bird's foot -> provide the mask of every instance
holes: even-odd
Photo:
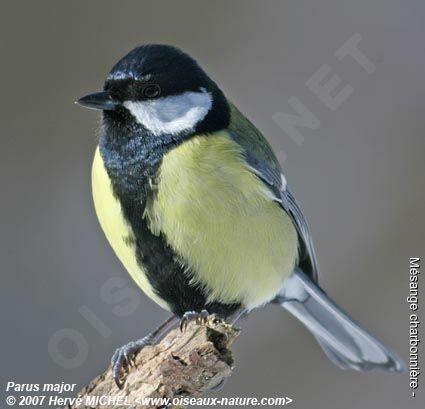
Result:
[[[117,349],[114,354],[111,360],[112,372],[114,380],[119,389],[123,389],[126,379],[126,373],[129,371],[130,367],[135,366],[135,362],[134,360],[136,356],[145,346],[152,345],[154,341],[154,339],[151,334],[137,341],[133,341]]]
[[[189,322],[196,321],[196,323],[200,325],[204,325],[207,323],[209,315],[208,311],[204,309],[200,313],[193,311],[186,311],[180,321],[180,328],[181,332],[185,331]]]

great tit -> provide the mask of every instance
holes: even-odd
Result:
[[[112,359],[113,374],[118,386],[122,387],[125,381],[125,371],[135,354],[146,345],[154,343],[176,319],[181,319],[182,329],[192,319],[204,321],[209,313],[214,313],[225,319],[237,317],[268,303],[277,303],[296,317],[310,330],[333,363],[344,369],[364,370],[377,369],[399,372],[406,370],[403,361],[346,315],[318,285],[318,267],[311,234],[305,218],[282,172],[281,167],[269,144],[260,132],[225,96],[219,87],[189,55],[172,46],[151,44],[135,48],[117,63],[108,75],[102,91],[85,96],[77,101],[82,106],[99,110],[102,114],[100,134],[92,169],[92,192],[97,216],[107,238],[116,254],[139,287],[160,306],[172,312],[173,317],[144,338],[117,349]]]

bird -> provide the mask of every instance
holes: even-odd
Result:
[[[182,331],[190,321],[205,322],[211,313],[233,322],[251,311],[268,304],[278,304],[299,320],[314,336],[330,360],[340,368],[361,371],[376,369],[392,372],[404,372],[406,367],[402,359],[365,330],[338,307],[318,284],[319,269],[311,233],[306,219],[270,145],[260,131],[240,112],[194,58],[178,48],[164,44],[145,44],[132,50],[116,63],[108,75],[101,91],[89,94],[75,101],[81,106],[101,111],[101,124],[92,169],[92,192],[96,214],[108,241],[127,271],[147,296],[173,314],[168,320],[142,339],[130,342],[116,350],[111,361],[113,376],[118,387],[124,388],[126,374],[136,354],[147,345],[152,345],[179,320]]]

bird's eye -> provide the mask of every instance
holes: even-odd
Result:
[[[161,91],[160,86],[156,84],[146,86],[143,90],[143,96],[148,99],[151,99],[156,98],[160,95]]]

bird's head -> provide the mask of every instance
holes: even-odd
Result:
[[[116,63],[109,74],[105,82],[103,91],[90,94],[79,99],[77,103],[85,107],[103,111],[104,121],[109,125],[120,128],[127,129],[133,125],[140,126],[148,132],[156,136],[167,134],[176,136],[197,133],[211,133],[226,128],[229,122],[229,107],[226,99],[218,87],[208,76],[195,60],[185,53],[174,47],[166,45],[144,45],[133,50]]]

